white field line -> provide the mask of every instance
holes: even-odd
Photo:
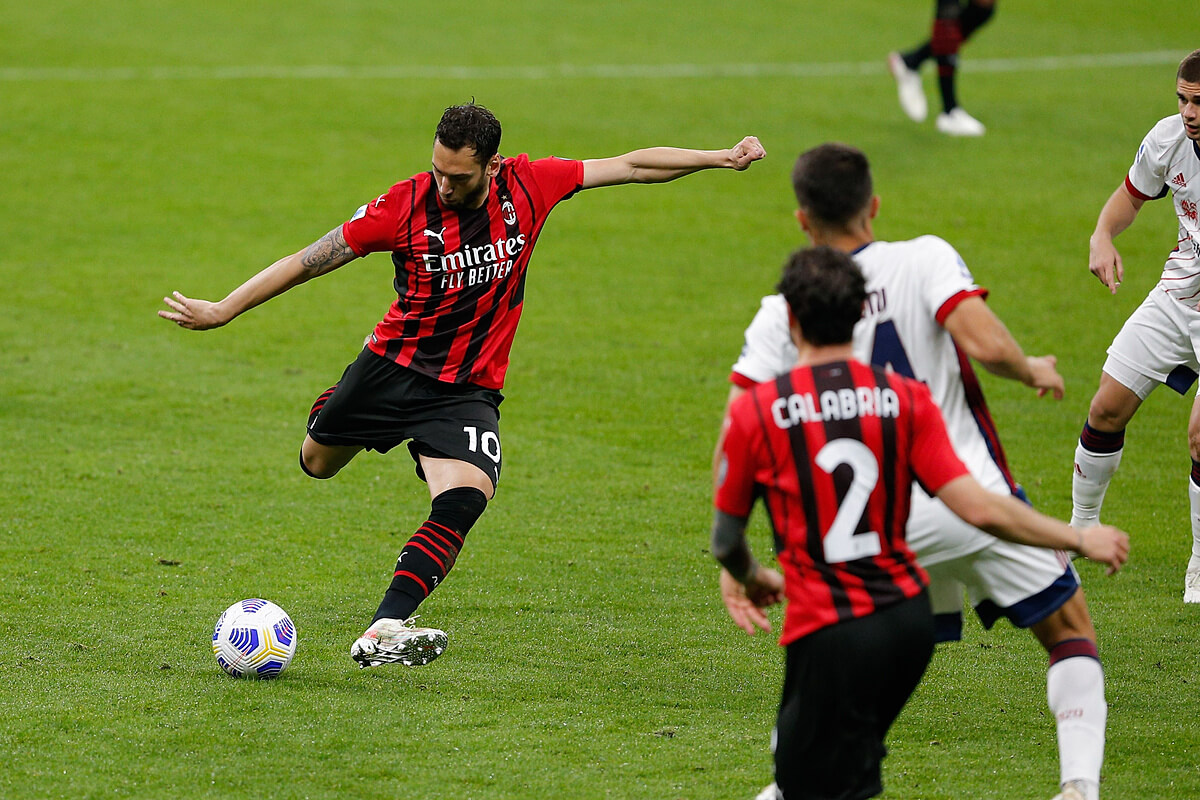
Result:
[[[886,69],[883,57],[873,62],[688,64],[498,66],[494,67],[395,65],[353,66],[318,65],[296,66],[209,66],[95,67],[0,67],[0,82],[15,83],[55,81],[66,82],[285,80],[443,79],[472,80],[640,79],[699,79],[772,77],[801,78],[852,77],[885,73]],[[1004,59],[963,59],[963,71],[983,73],[1060,71],[1077,69],[1176,64],[1187,53],[1180,51],[1155,51],[1135,53],[1089,54]]]

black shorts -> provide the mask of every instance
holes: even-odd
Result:
[[[786,800],[864,800],[882,793],[881,762],[886,753],[884,737],[923,674],[934,649],[934,625],[927,592],[870,615],[823,628],[786,646],[786,676],[776,730],[776,781]]]
[[[336,384],[320,396],[309,415],[308,435],[319,444],[334,446],[358,446],[383,453],[409,439],[409,450],[417,466],[417,474],[424,480],[418,455],[461,460],[477,466],[491,478],[494,487],[498,483],[502,462],[498,427],[501,392],[479,386],[444,383],[378,355],[365,347]]]

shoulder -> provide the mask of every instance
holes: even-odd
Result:
[[[402,199],[407,200],[424,192],[432,185],[432,176],[430,172],[425,172],[414,175],[406,179],[393,184],[381,198],[389,201],[393,201]]]
[[[889,263],[906,260],[923,261],[931,257],[958,258],[957,250],[947,241],[936,235],[927,234],[909,240],[893,241],[875,241],[853,255],[855,260],[864,263],[880,262]]]
[[[1184,129],[1182,119],[1179,114],[1174,114],[1162,119],[1151,128],[1146,138],[1152,138],[1165,142],[1174,142],[1184,137]]]
[[[552,156],[544,157],[535,159],[524,153],[519,155],[502,159],[501,169],[508,169],[520,172],[552,172],[556,171],[569,172],[582,168],[582,162],[578,160]]]
[[[785,298],[780,294],[776,293],[771,295],[764,296],[761,301],[759,311],[755,318],[761,317],[765,320],[770,320],[774,322],[781,322],[786,328],[788,317],[788,307]]]
[[[924,255],[935,255],[960,260],[957,250],[946,240],[936,235],[927,234],[905,242],[911,249]]]
[[[1159,159],[1185,142],[1191,142],[1186,137],[1181,117],[1176,114],[1162,119],[1151,128],[1142,141],[1135,159],[1135,163],[1146,158]]]
[[[963,258],[950,243],[936,235],[923,235],[910,240],[891,242],[877,241],[855,255],[855,259],[869,276],[871,272],[878,271],[885,275],[942,273],[948,270],[962,275],[970,281],[971,277]]]

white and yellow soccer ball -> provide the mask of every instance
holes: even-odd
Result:
[[[234,677],[273,678],[282,673],[293,657],[297,641],[296,628],[288,615],[280,606],[262,599],[252,598],[236,602],[223,612],[217,621],[212,638],[213,651],[218,663],[225,672]]]

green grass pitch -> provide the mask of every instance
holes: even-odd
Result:
[[[750,798],[771,776],[767,742],[781,681],[782,654],[771,636],[746,637],[726,620],[706,546],[710,516],[708,462],[741,333],[789,250],[801,243],[787,177],[797,152],[827,139],[854,143],[870,154],[883,204],[876,235],[890,240],[934,232],[954,242],[1027,352],[1057,354],[1069,395],[1057,404],[985,375],[985,387],[1015,471],[1041,510],[1068,515],[1072,452],[1109,340],[1154,282],[1176,234],[1168,203],[1151,204],[1118,242],[1129,272],[1113,298],[1086,272],[1086,244],[1096,217],[1152,123],[1174,111],[1174,64],[1195,46],[1193,3],[1001,1],[994,21],[964,48],[961,100],[990,130],[981,141],[951,140],[901,117],[883,57],[926,33],[929,0],[821,2],[497,3],[165,3],[7,2],[0,20],[0,645],[0,798]],[[377,604],[397,551],[429,506],[405,453],[362,457],[331,483],[308,480],[295,465],[308,405],[339,376],[392,298],[389,259],[375,255],[294,291],[213,333],[184,333],[154,316],[167,292],[216,298],[271,261],[316,239],[396,181],[427,167],[433,127],[443,107],[475,97],[505,122],[504,152],[598,158],[657,143],[719,149],[756,133],[770,154],[746,174],[705,173],[665,186],[588,191],[556,209],[535,254],[503,409],[505,479],[445,586],[422,607],[423,621],[450,631],[447,654],[424,669],[357,670],[346,652]],[[1101,637],[1110,710],[1103,794],[1107,799],[1200,798],[1200,610],[1179,602],[1188,550],[1186,421],[1190,401],[1159,391],[1135,419],[1105,517],[1133,533],[1133,560],[1116,579],[1079,565]],[[1049,798],[1057,789],[1056,739],[1044,695],[1045,655],[1026,632],[968,624],[963,643],[943,648],[890,735],[885,798]],[[297,622],[301,648],[280,681],[239,683],[220,673],[207,643],[218,613],[235,600],[253,595],[279,602]]]

